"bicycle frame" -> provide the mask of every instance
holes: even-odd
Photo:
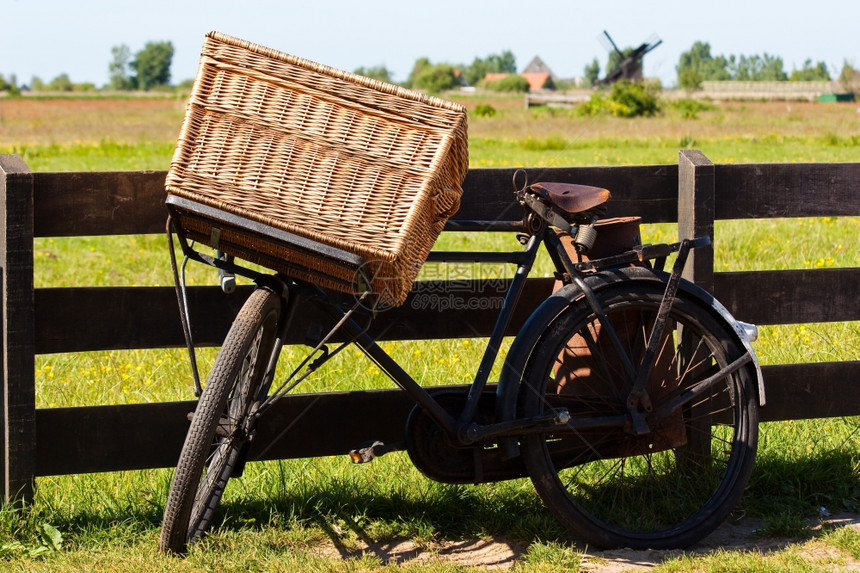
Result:
[[[516,263],[517,268],[485,348],[481,362],[469,388],[465,405],[457,420],[437,403],[426,389],[419,384],[367,334],[357,332],[358,325],[349,320],[344,324],[356,338],[356,343],[396,384],[407,392],[449,434],[465,445],[490,435],[485,431],[478,433],[473,421],[480,397],[487,385],[490,373],[498,355],[502,340],[512,317],[542,243],[548,233],[530,235],[523,251],[491,253],[453,253],[437,252],[431,254],[431,261],[490,263]],[[519,431],[535,426],[544,426],[556,418],[552,417],[548,420],[519,421],[516,426]]]
[[[204,532],[228,478],[241,476],[261,417],[273,403],[351,343],[359,347],[415,404],[396,443],[368,442],[349,452],[352,462],[366,462],[391,451],[406,449],[415,467],[430,478],[447,483],[480,483],[529,476],[544,501],[570,531],[597,545],[649,547],[691,543],[713,529],[739,497],[751,471],[757,436],[753,370],[758,376],[758,403],[765,403],[760,372],[745,330],[713,297],[681,278],[690,248],[709,244],[709,238],[635,247],[611,256],[583,262],[560,238],[569,234],[577,252],[594,251],[595,223],[602,210],[590,210],[609,192],[592,187],[558,184],[546,188],[535,185],[516,192],[525,214],[521,223],[458,222],[446,228],[518,231],[522,249],[514,252],[431,252],[429,262],[509,263],[516,266],[471,384],[455,390],[421,386],[369,333],[386,293],[374,293],[368,263],[360,256],[240,218],[227,224],[249,225],[263,239],[313,257],[310,265],[284,257],[280,273],[252,271],[227,257],[199,254],[188,242],[196,239],[216,249],[263,264],[213,225],[208,233],[191,225],[177,232],[186,257],[211,265],[222,271],[252,278],[258,286],[232,326],[195,411],[165,511],[162,548],[178,550]],[[628,477],[646,476],[648,495],[620,501],[634,511],[647,499],[665,497],[661,477],[699,482],[701,470],[710,466],[712,450],[718,458],[712,480],[670,527],[664,526],[662,513],[640,526],[614,520],[617,488],[629,487]],[[519,329],[504,359],[494,394],[486,388],[540,249],[546,248],[562,286],[536,307]],[[273,384],[281,348],[303,334],[310,351],[279,385]],[[183,328],[199,390],[183,286],[178,278],[170,220],[168,231]],[[589,490],[593,468],[607,479],[598,486],[612,507],[578,494],[576,472],[582,471]],[[332,273],[340,282],[315,281],[328,270],[316,266],[317,257],[339,265]],[[585,374],[567,378],[563,368],[569,355]],[[662,477],[652,459],[669,461],[669,473]],[[184,205],[176,199],[167,206],[180,215]],[[670,273],[663,270],[669,255],[677,253]],[[546,203],[525,193],[547,192]],[[564,196],[578,191],[579,207]],[[350,306],[343,294],[352,292],[356,298]],[[598,384],[593,386],[588,372],[597,372]],[[319,307],[305,316],[309,302]],[[212,220],[222,220],[221,212],[212,212]]]
[[[482,425],[474,421],[480,398],[487,385],[490,372],[497,358],[503,338],[540,248],[545,246],[560,273],[581,291],[609,333],[621,356],[627,357],[614,328],[605,317],[590,288],[582,279],[581,268],[598,268],[644,258],[658,258],[662,265],[669,253],[677,251],[679,255],[675,263],[664,300],[663,319],[657,321],[651,333],[649,345],[653,348],[661,338],[666,327],[665,316],[671,307],[689,249],[710,243],[708,239],[647,247],[605,260],[576,265],[572,262],[557,235],[544,224],[540,229],[529,236],[523,251],[496,253],[433,253],[432,261],[506,262],[518,265],[486,346],[480,365],[468,390],[466,401],[458,418],[451,415],[385,351],[352,320],[346,319],[344,326],[367,356],[418,404],[459,444],[466,445],[495,438],[544,432],[558,426],[580,429],[623,427],[629,419],[623,415],[571,420],[569,413],[562,409],[531,419],[513,419]],[[648,401],[644,387],[648,369],[636,370],[627,358],[626,369],[631,379],[635,378],[631,394],[632,401],[628,414],[632,416],[636,433],[648,433],[644,415],[638,411],[639,401]],[[734,363],[723,375],[740,368],[752,359],[747,353],[745,358]],[[651,412],[650,402],[644,410]]]
[[[381,347],[352,316],[352,311],[346,311],[327,297],[320,287],[290,281],[284,277],[257,272],[230,261],[205,255],[195,250],[181,237],[180,243],[185,256],[221,270],[252,279],[258,284],[276,284],[286,302],[281,327],[269,368],[272,375],[293,312],[301,305],[298,301],[309,296],[323,307],[337,324],[329,336],[339,329],[369,357],[381,370],[458,443],[464,446],[497,438],[545,432],[554,427],[563,426],[576,429],[615,428],[624,426],[632,416],[634,433],[640,434],[648,431],[640,406],[650,413],[651,405],[643,388],[648,372],[640,372],[627,360],[624,367],[633,383],[628,414],[601,418],[571,419],[567,410],[560,409],[532,419],[519,419],[507,408],[508,414],[502,420],[489,424],[478,424],[475,419],[480,399],[486,388],[503,340],[541,247],[546,248],[560,278],[567,284],[573,284],[605,325],[616,348],[621,350],[621,344],[613,328],[606,319],[591,289],[583,278],[583,271],[604,269],[638,261],[655,259],[660,270],[668,255],[677,252],[678,256],[666,289],[664,315],[671,307],[689,249],[709,244],[708,237],[679,243],[641,246],[618,255],[594,261],[573,263],[558,236],[547,223],[541,222],[537,227],[522,235],[523,250],[506,252],[430,252],[429,262],[507,263],[517,266],[487,343],[479,366],[468,389],[464,406],[457,417],[452,415]],[[466,230],[523,231],[525,227],[521,222],[459,221],[448,226],[449,230]],[[255,421],[272,402],[294,387],[331,355],[327,352],[296,380],[284,384],[264,400],[251,421]],[[659,341],[665,328],[665,321],[657,320],[650,336],[651,345]],[[293,373],[291,377],[323,346],[325,339]],[[731,366],[730,372],[752,360],[748,353],[745,360]],[[195,386],[200,388],[195,366]],[[626,352],[620,351],[618,355],[626,358]],[[193,349],[189,343],[193,366]]]

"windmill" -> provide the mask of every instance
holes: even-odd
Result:
[[[627,54],[620,50],[612,39],[608,32],[604,30],[605,41],[607,40],[613,51],[619,55],[621,61],[615,68],[609,71],[603,79],[597,82],[598,85],[607,85],[623,79],[637,81],[642,79],[642,64],[644,56],[662,43],[661,39],[654,34],[645,42]]]

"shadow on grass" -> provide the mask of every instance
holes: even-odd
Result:
[[[578,545],[546,510],[528,480],[478,485],[448,485],[421,478],[404,485],[386,485],[368,477],[357,479],[320,475],[318,479],[294,480],[272,488],[268,483],[263,493],[241,493],[242,488],[218,509],[213,530],[229,534],[270,530],[277,536],[331,541],[332,556],[353,557],[370,552],[384,562],[410,561],[422,548],[433,547],[435,551],[489,551],[488,539],[507,545],[509,552],[493,558],[504,560],[538,542],[560,543],[572,549]],[[719,549],[740,550],[744,547],[766,547],[773,552],[791,543],[822,535],[822,508],[833,515],[860,510],[859,449],[843,448],[795,459],[761,454],[748,489],[729,521],[690,551],[698,553]],[[135,544],[143,537],[157,537],[170,473],[165,472],[141,481],[151,486],[146,496],[127,491],[90,507],[63,507],[48,500],[23,511],[6,506],[0,513],[0,535],[25,542],[37,536],[46,522],[60,530],[73,545],[88,546],[104,541]],[[385,471],[397,472],[406,470],[405,464],[394,464]]]
[[[315,487],[295,495],[272,495],[265,499],[245,499],[223,504],[219,518],[221,528],[243,527],[250,523],[263,527],[274,521],[320,528],[341,536],[348,535],[366,541],[408,536],[423,539],[460,539],[466,537],[504,535],[522,539],[559,539],[565,535],[564,530],[546,510],[528,482],[524,482],[528,487],[495,491],[492,486],[452,485],[427,481],[420,494],[386,493],[374,490],[359,491],[338,481],[316,483]]]
[[[511,546],[511,553],[520,553],[534,541],[561,542],[569,547],[578,545],[543,506],[527,480],[519,480],[511,485],[447,485],[426,480],[418,492],[388,492],[338,479],[318,481],[299,494],[271,494],[264,499],[240,499],[224,505],[216,522],[219,529],[230,531],[244,528],[295,527],[314,529],[330,540],[341,557],[352,557],[373,550],[382,561],[407,559],[423,544],[443,542],[455,552],[460,543],[475,550],[483,545],[480,540],[499,539]],[[820,526],[829,513],[857,512],[860,507],[860,481],[858,477],[858,451],[844,448],[795,459],[773,456],[760,456],[750,484],[732,518],[717,531],[690,550],[699,553],[724,548],[732,550],[761,546],[776,551],[793,543],[822,535],[828,528]],[[411,549],[396,545],[404,539],[413,540]]]
[[[740,509],[763,520],[763,534],[784,537],[802,538],[809,535],[811,520],[844,511],[853,512],[860,510],[860,449],[845,447],[795,459],[769,455],[760,455],[756,461],[756,466],[748,487],[740,503]]]

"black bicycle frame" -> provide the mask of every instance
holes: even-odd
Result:
[[[491,436],[515,432],[522,433],[531,429],[545,428],[566,422],[567,418],[558,421],[556,412],[531,420],[517,420],[506,423],[478,426],[473,422],[480,398],[487,385],[492,368],[498,357],[502,341],[510,323],[540,248],[544,243],[558,269],[574,269],[555,233],[543,226],[528,237],[523,251],[507,252],[431,252],[428,261],[437,262],[508,263],[517,265],[486,346],[479,367],[469,388],[464,406],[458,419],[448,412],[407,372],[354,320],[348,319],[342,325],[346,333],[381,370],[398,386],[408,393],[448,434],[465,445]],[[330,310],[335,318],[341,319],[345,313],[340,307],[330,306]],[[463,222],[462,226],[480,228],[483,222]]]
[[[448,435],[465,445],[496,437],[518,435],[543,431],[566,424],[579,429],[622,426],[628,421],[626,415],[572,420],[565,409],[555,410],[531,419],[515,419],[480,425],[474,421],[493,366],[497,360],[501,345],[541,246],[545,246],[560,278],[576,286],[607,331],[633,384],[628,415],[632,416],[637,433],[647,432],[642,414],[637,411],[640,405],[650,406],[642,381],[647,374],[636,370],[623,350],[612,325],[608,322],[594,294],[583,278],[582,271],[603,269],[646,259],[656,259],[660,269],[669,253],[679,254],[665,293],[661,314],[665,314],[672,305],[687,251],[710,241],[707,237],[673,244],[637,247],[622,254],[595,261],[573,263],[555,231],[543,222],[526,234],[523,222],[458,221],[447,225],[447,230],[520,231],[525,249],[511,252],[431,252],[426,260],[433,262],[505,263],[517,265],[485,349],[481,362],[467,393],[463,408],[457,418],[447,411],[366,332],[367,325],[361,326],[352,318],[352,313],[328,298],[320,287],[302,283],[293,283],[284,277],[262,273],[195,251],[181,235],[179,241],[186,256],[214,267],[251,278],[259,285],[268,284],[281,291],[282,298],[289,299],[267,375],[273,375],[275,363],[298,300],[304,300],[309,296],[321,304],[337,324],[326,337],[331,337],[339,328],[398,386],[408,393],[418,406],[424,409]],[[294,380],[289,379],[263,402],[253,418],[257,418],[274,401],[294,387],[330,356],[327,350],[322,350],[322,356],[311,361],[313,351],[305,362],[313,365]],[[184,296],[176,280],[183,322],[195,377],[195,387],[199,388],[193,349],[182,307]],[[657,321],[648,346],[661,338],[666,321]],[[171,256],[175,276],[176,267],[171,238]],[[171,237],[171,224],[168,220],[168,237]],[[324,340],[315,350],[324,349]],[[296,240],[291,234],[287,239]]]
[[[556,233],[545,224],[528,237],[524,250],[513,252],[432,252],[429,261],[446,262],[488,262],[517,264],[517,270],[509,286],[486,347],[479,367],[469,388],[463,408],[457,418],[446,410],[367,333],[338,306],[327,305],[333,317],[342,322],[342,328],[374,363],[436,421],[438,425],[461,444],[467,445],[491,438],[540,432],[563,425],[580,429],[623,427],[632,415],[635,429],[643,434],[644,414],[637,411],[641,399],[650,406],[641,381],[642,374],[631,363],[613,327],[606,317],[592,290],[583,279],[581,269],[598,269],[645,259],[658,259],[660,268],[669,254],[677,252],[678,256],[668,283],[661,310],[664,315],[673,303],[687,253],[690,249],[709,243],[708,237],[673,244],[639,247],[616,257],[609,257],[603,262],[573,263]],[[560,276],[577,287],[604,327],[622,360],[633,385],[630,397],[636,402],[630,404],[628,414],[571,420],[567,410],[556,410],[531,419],[517,419],[480,425],[474,421],[480,398],[486,387],[491,370],[498,356],[501,344],[542,243],[545,246]],[[651,341],[661,339],[667,321],[658,319],[650,336]],[[746,361],[738,361],[719,373],[724,375],[742,366]],[[684,395],[684,403],[692,398]]]

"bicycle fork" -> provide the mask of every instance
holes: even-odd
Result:
[[[650,433],[650,429],[645,419],[645,414],[653,412],[653,405],[645,386],[653,367],[653,363],[658,347],[663,339],[667,326],[669,314],[672,308],[691,246],[691,241],[686,239],[681,242],[676,259],[665,290],[643,357],[642,362],[635,376],[632,388],[627,398],[626,406],[632,422],[633,434],[638,436]]]

